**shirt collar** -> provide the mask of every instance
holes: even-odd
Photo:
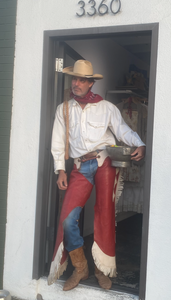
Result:
[[[88,103],[87,102],[86,107],[93,106],[97,106],[98,103]],[[80,106],[78,102],[73,98],[72,101],[73,99],[73,106],[75,106],[79,105]]]

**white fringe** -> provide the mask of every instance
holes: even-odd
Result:
[[[48,285],[49,285],[53,284],[56,280],[60,278],[60,277],[66,269],[67,268],[68,260],[68,258],[61,266],[60,262],[62,258],[62,256],[64,249],[64,245],[62,241],[61,244],[60,244],[55,257],[51,264],[50,272],[48,278]]]
[[[100,271],[104,273],[105,276],[116,277],[117,277],[116,266],[116,260],[114,255],[114,257],[106,255],[99,247],[96,242],[94,242],[92,248],[92,254],[95,264]]]

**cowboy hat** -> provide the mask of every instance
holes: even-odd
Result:
[[[101,79],[103,78],[103,75],[99,74],[94,74],[93,76],[93,68],[91,62],[90,62],[86,60],[77,60],[74,65],[73,67],[68,67],[64,68],[62,72],[67,74],[70,75],[80,77],[88,78]]]

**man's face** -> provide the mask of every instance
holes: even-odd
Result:
[[[73,94],[79,97],[83,98],[88,92],[91,87],[92,87],[93,83],[94,82],[90,82],[85,78],[73,76],[72,81],[72,82],[71,86]]]

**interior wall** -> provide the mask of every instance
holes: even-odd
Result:
[[[142,61],[122,47],[107,37],[106,39],[95,39],[84,40],[70,41],[66,42],[76,51],[87,60],[91,61],[93,65],[94,73],[98,73],[104,76],[103,80],[97,80],[93,88],[93,92],[101,95],[105,100],[106,92],[108,90],[116,89],[114,88],[119,85],[123,85],[124,79],[124,74],[128,73],[130,64],[135,64],[139,68],[149,71],[149,67],[146,63]],[[117,96],[114,97],[117,98]]]

